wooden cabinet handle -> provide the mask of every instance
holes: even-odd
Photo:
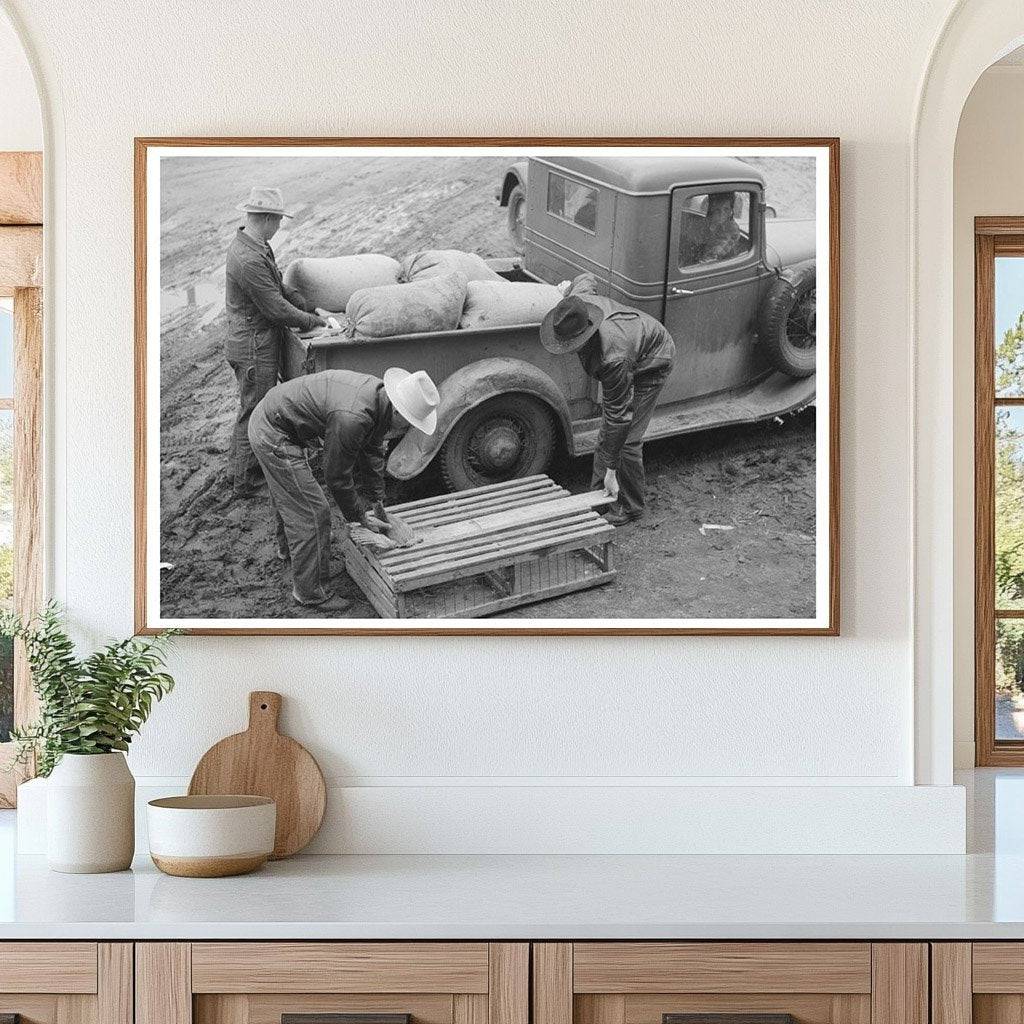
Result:
[[[281,1015],[281,1024],[411,1024],[411,1014],[402,1013],[286,1013]],[[0,1019],[0,1024],[9,1023]]]
[[[664,1013],[662,1019],[662,1024],[798,1024],[792,1014],[784,1013]]]

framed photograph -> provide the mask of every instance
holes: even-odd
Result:
[[[361,139],[136,139],[136,619],[140,633],[176,626],[198,633],[475,634],[838,634],[839,625],[839,143],[837,139]]]

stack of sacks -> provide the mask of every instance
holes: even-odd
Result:
[[[402,335],[456,330],[465,304],[468,281],[463,273],[452,273],[404,284],[395,284],[362,289],[351,296],[346,307],[347,333],[350,338],[387,338]]]
[[[299,258],[290,263],[283,274],[284,283],[300,292],[312,308],[320,308],[336,312],[344,311],[352,295],[362,289],[397,284],[400,278],[401,265],[389,256],[376,254],[359,254],[329,258]]]
[[[552,285],[536,283],[513,283],[500,278],[499,281],[472,281],[468,286],[465,304],[459,326],[462,330],[506,326],[526,325],[540,323],[548,312],[561,300],[562,295],[558,288]]]
[[[457,272],[464,274],[468,281],[500,281],[504,280],[478,255],[457,250],[429,250],[406,256],[401,263],[401,281],[412,282]]]

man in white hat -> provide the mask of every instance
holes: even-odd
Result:
[[[238,209],[245,214],[245,224],[236,231],[227,253],[226,278],[226,306],[228,321],[225,355],[235,374],[239,390],[239,408],[231,443],[231,468],[233,489],[236,495],[249,496],[259,488],[260,469],[248,442],[247,431],[249,417],[258,402],[278,382],[284,334],[289,329],[309,330],[327,322],[308,307],[301,294],[285,285],[269,242],[279,228],[283,218],[293,216],[284,209],[281,189],[254,187],[247,201],[239,204]]]
[[[324,611],[344,612],[351,603],[330,591],[331,512],[328,503],[307,462],[305,447],[319,439],[323,442],[322,467],[327,487],[348,523],[358,522],[375,532],[387,532],[383,509],[386,436],[399,418],[430,436],[436,430],[439,396],[435,386],[424,370],[413,373],[394,367],[386,371],[383,379],[347,370],[329,370],[292,379],[271,389],[253,411],[248,424],[248,438],[266,477],[277,518],[279,556],[292,564],[294,599],[298,604]],[[369,505],[355,488],[354,471],[359,474],[362,491],[370,498]]]

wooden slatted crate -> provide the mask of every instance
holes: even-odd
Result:
[[[544,475],[536,476],[391,506],[388,511],[402,518],[421,537],[416,545],[384,552],[355,544],[346,536],[342,544],[347,570],[379,614],[387,618],[462,618],[486,616],[507,609],[606,583],[616,575],[612,560],[613,527],[594,510],[612,499],[596,491],[574,496]]]

